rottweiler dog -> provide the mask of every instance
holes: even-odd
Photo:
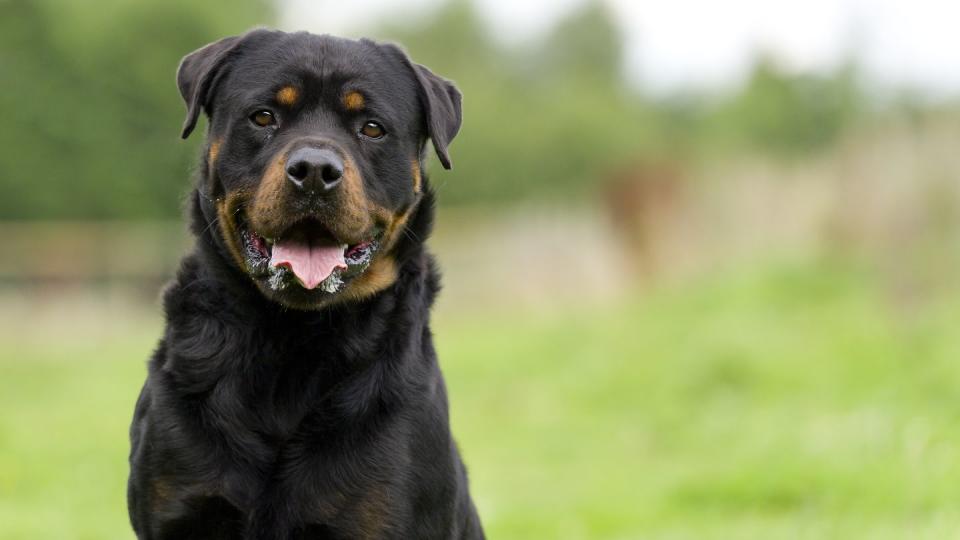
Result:
[[[465,469],[449,429],[447,395],[430,334],[429,310],[439,287],[436,265],[424,246],[434,215],[434,195],[425,173],[426,141],[430,140],[443,167],[449,168],[448,146],[461,126],[461,94],[453,84],[414,62],[396,45],[260,29],[212,43],[184,57],[176,78],[188,111],[181,136],[191,134],[202,111],[209,118],[207,138],[187,208],[196,242],[163,295],[166,329],[152,357],[132,421],[128,506],[133,528],[140,539],[239,539],[484,538],[468,489]]]

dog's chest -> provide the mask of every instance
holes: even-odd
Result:
[[[350,537],[375,537],[397,516],[405,514],[403,498],[391,495],[403,490],[403,470],[409,470],[408,441],[388,418],[380,418],[375,426],[336,426],[329,423],[328,410],[308,411],[299,421],[285,420],[293,428],[262,433],[226,423],[215,430],[201,454],[209,458],[195,461],[190,465],[199,481],[181,493],[188,499],[196,495],[227,500],[240,513],[255,521],[279,519],[354,532]],[[253,426],[259,425],[270,412],[248,410]],[[179,458],[198,455],[195,447],[188,453],[180,454]],[[279,508],[285,515],[281,518],[276,515]]]
[[[314,371],[262,372],[260,384],[254,384],[238,375],[223,378],[204,405],[207,410],[204,414],[215,433],[212,446],[227,450],[230,455],[216,461],[222,466],[223,488],[228,498],[252,507],[266,494],[275,491],[295,500],[316,500],[309,512],[325,517],[336,514],[342,507],[360,503],[350,501],[364,494],[363,500],[374,498],[379,486],[388,485],[397,472],[407,466],[407,438],[404,430],[398,428],[398,414],[385,412],[363,417],[344,416],[344,403],[350,399],[349,392],[357,387],[367,387],[357,377],[329,380],[330,372],[319,369]]]

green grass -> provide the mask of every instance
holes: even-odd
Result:
[[[669,290],[628,298],[614,306],[496,315],[442,314],[434,327],[451,397],[453,428],[470,469],[474,495],[490,538],[776,539],[781,538],[950,538],[960,531],[960,303],[948,294],[903,308],[868,271],[817,265],[739,272]],[[5,331],[0,348],[0,539],[130,539],[125,512],[126,428],[144,372],[143,362],[160,330],[155,319],[84,337],[66,327],[49,333]]]

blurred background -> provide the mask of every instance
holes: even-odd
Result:
[[[434,315],[434,331],[451,394],[453,428],[470,469],[474,495],[490,538],[732,539],[739,538],[949,538],[960,530],[960,128],[960,6],[935,0],[819,0],[807,2],[578,0],[511,2],[504,0],[315,1],[307,0],[0,0],[0,232],[5,248],[0,260],[0,539],[130,539],[124,499],[128,425],[148,357],[162,330],[159,289],[190,244],[180,213],[202,137],[178,140],[184,110],[173,80],[180,57],[217,38],[263,25],[399,41],[420,62],[458,83],[464,94],[464,127],[451,148],[454,171],[431,167],[442,210],[432,245],[443,267],[446,285]]]

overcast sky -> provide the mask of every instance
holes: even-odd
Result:
[[[626,39],[627,63],[624,68],[632,80],[652,90],[664,93],[683,85],[730,86],[740,81],[756,50],[766,50],[787,65],[800,69],[828,68],[855,52],[871,79],[893,85],[907,85],[935,96],[960,93],[960,0],[725,0],[719,3],[708,0],[604,0],[616,17]],[[327,0],[282,0],[281,27],[357,36],[383,17],[419,17],[437,7],[442,0],[352,0],[348,2]],[[492,32],[502,42],[513,43],[541,35],[551,24],[585,0],[474,0]]]

